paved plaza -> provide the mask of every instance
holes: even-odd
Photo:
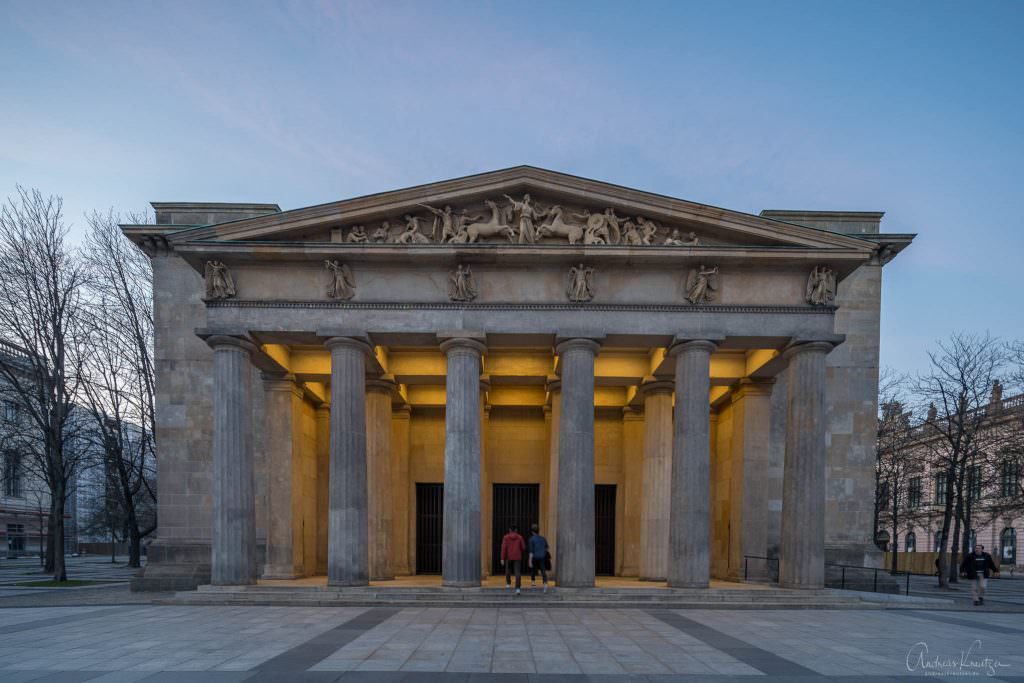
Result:
[[[338,608],[121,605],[0,609],[0,681],[210,681],[443,681],[498,680],[697,680],[752,676],[764,680],[797,677],[871,677],[878,680],[933,674],[951,681],[969,675],[1024,681],[1024,621],[1019,613],[888,610],[733,610],[449,608],[345,607]]]

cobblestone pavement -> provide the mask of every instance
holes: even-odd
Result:
[[[226,683],[230,681],[469,681],[491,679],[509,681],[655,681],[724,680],[744,676],[766,681],[821,678],[869,680],[893,680],[930,674],[946,680],[962,680],[965,675],[1024,682],[1024,621],[1018,613],[904,610],[726,610],[328,607],[225,607],[126,605],[0,609],[0,681],[189,681]]]

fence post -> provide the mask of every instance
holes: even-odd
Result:
[[[845,589],[845,569],[846,569],[845,565],[841,567],[841,589]]]
[[[747,580],[748,574],[748,556],[744,556],[744,572],[743,576],[745,581]]]
[[[879,569],[875,568],[873,574],[873,591],[871,592],[877,592],[877,580],[878,570]]]
[[[906,590],[905,594],[909,597],[910,579],[910,572],[908,571],[906,575],[907,576],[906,583]]]

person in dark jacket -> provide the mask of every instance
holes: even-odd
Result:
[[[549,549],[547,539],[539,533],[539,527],[536,523],[531,526],[531,535],[527,543],[528,558],[527,561],[531,579],[531,589],[536,587],[535,581],[538,570],[540,571],[542,578],[543,592],[547,592],[548,586],[547,565]]]
[[[515,592],[517,596],[521,593],[521,577],[522,561],[525,550],[525,542],[523,538],[518,532],[518,527],[512,524],[502,541],[500,557],[502,565],[505,569],[506,589],[511,588],[511,573],[515,572]]]
[[[972,580],[971,592],[974,606],[984,604],[984,596],[987,580],[991,573],[999,573],[999,569],[995,564],[990,554],[984,551],[984,545],[976,545],[973,552],[966,556],[960,566],[961,575]]]

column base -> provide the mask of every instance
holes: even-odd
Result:
[[[266,566],[260,578],[267,580],[290,580],[302,578],[306,576],[305,572],[301,568],[294,570],[290,567],[278,567]]]
[[[369,585],[369,581],[347,581],[331,580],[329,579],[327,583],[327,587],[336,587],[340,588],[351,587],[364,587]]]
[[[572,588],[594,588],[596,584],[592,581],[586,582],[587,581],[577,582],[574,581],[570,582],[556,582],[557,587]]]
[[[796,583],[779,581],[778,585],[780,588],[800,590],[821,590],[825,587],[823,583]]]
[[[705,589],[709,588],[709,582],[669,582],[669,587],[672,588],[699,589]]]
[[[146,551],[146,565],[130,581],[130,589],[134,592],[165,591],[190,591],[211,582],[211,541],[166,541],[158,539],[149,545]]]
[[[471,581],[452,581],[442,580],[442,587],[459,588],[477,588],[481,586],[481,582],[479,580]]]

